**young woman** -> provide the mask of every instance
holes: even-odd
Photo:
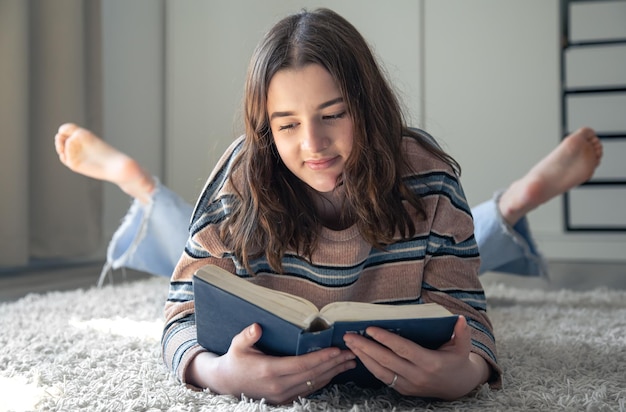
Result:
[[[55,136],[55,146],[61,162],[74,172],[97,179],[112,182],[135,200],[109,245],[101,280],[113,269],[129,268],[160,276],[170,277],[181,254],[189,234],[188,227],[193,207],[148,172],[133,158],[109,145],[91,132],[74,124],[69,123],[61,125]],[[481,256],[480,273],[495,271],[526,276],[547,276],[545,265],[532,239],[526,214],[552,199],[590,179],[600,162],[602,155],[602,144],[591,128],[581,128],[565,138],[555,149],[506,189],[497,192],[494,197],[472,208],[475,228],[475,236]]]
[[[484,294],[477,277],[480,263],[471,213],[458,180],[458,165],[423,132],[406,128],[397,102],[362,37],[348,22],[328,9],[294,14],[280,21],[261,42],[253,56],[246,83],[245,134],[226,151],[207,183],[193,213],[187,245],[172,275],[162,344],[165,362],[184,382],[219,393],[264,398],[273,403],[284,403],[325,386],[336,375],[352,367],[357,356],[376,377],[402,394],[455,400],[485,382],[498,387],[500,375],[491,325],[486,315]],[[254,323],[234,338],[229,351],[220,357],[197,345],[191,277],[204,264],[215,264],[256,283],[304,296],[321,306],[334,300],[355,300],[383,303],[438,302],[460,315],[452,340],[437,351],[427,350],[377,327],[366,330],[371,339],[351,335],[344,338],[349,351],[330,348],[298,357],[270,357],[253,348],[263,331]],[[119,183],[127,191],[148,189],[148,197],[136,196],[151,206],[149,180]],[[497,206],[522,217],[521,208],[504,193]],[[58,138],[62,162],[71,141]],[[541,261],[527,235],[528,254]],[[596,154],[599,144],[583,138]],[[507,236],[524,236],[510,227]],[[554,187],[538,197],[553,197]]]

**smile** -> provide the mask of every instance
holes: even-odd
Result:
[[[332,166],[339,160],[339,156],[335,156],[335,157],[323,159],[312,160],[308,160],[304,162],[310,169],[315,170],[322,170],[328,168]]]

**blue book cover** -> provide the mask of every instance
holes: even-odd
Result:
[[[227,352],[233,337],[253,323],[258,323],[262,329],[262,336],[256,346],[265,353],[276,356],[299,355],[332,346],[346,349],[343,338],[346,333],[357,333],[366,336],[365,329],[370,326],[377,326],[389,330],[430,349],[436,349],[450,339],[458,316],[435,304],[399,305],[384,305],[355,302],[336,302],[318,311],[314,305],[302,298],[253,284],[216,266],[205,266],[194,275],[195,314],[199,344],[214,353],[221,355]],[[373,376],[357,358],[357,367],[338,375],[331,383],[353,382],[361,387],[379,387],[385,385]],[[402,312],[413,313],[410,317]]]

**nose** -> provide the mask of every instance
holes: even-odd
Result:
[[[310,122],[305,129],[302,137],[301,144],[302,149],[309,152],[313,153],[317,153],[322,151],[328,147],[330,143],[330,139],[325,135],[323,127],[315,122]]]

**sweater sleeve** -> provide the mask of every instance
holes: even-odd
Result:
[[[232,272],[234,268],[229,259],[218,259],[214,258],[198,259],[192,257],[185,253],[180,260],[171,279],[169,292],[165,307],[165,324],[162,337],[162,354],[164,362],[180,381],[185,383],[185,376],[187,368],[195,356],[207,350],[198,344],[197,337],[192,277],[196,270],[207,264],[214,264],[222,267]]]
[[[171,277],[168,297],[164,307],[165,323],[161,342],[163,361],[180,381],[185,383],[185,376],[187,368],[196,355],[207,350],[198,345],[197,336],[193,287],[193,275],[201,267],[208,264],[217,265],[235,274],[235,265],[219,236],[219,224],[227,215],[231,198],[223,194],[223,189],[228,183],[234,158],[240,146],[241,139],[237,139],[224,154],[208,180],[196,205],[192,216],[187,243]]]
[[[452,312],[465,317],[471,329],[471,337],[472,351],[484,358],[491,368],[489,383],[492,388],[501,387],[501,370],[497,363],[496,345],[491,322],[487,315],[487,306],[485,294],[478,277],[478,271],[480,264],[478,249],[473,233],[474,229],[472,215],[458,178],[450,172],[442,172],[428,175],[429,182],[425,185],[428,189],[422,194],[429,218],[427,221],[430,226],[428,248],[422,280],[422,301],[427,302],[435,302],[441,304]]]

